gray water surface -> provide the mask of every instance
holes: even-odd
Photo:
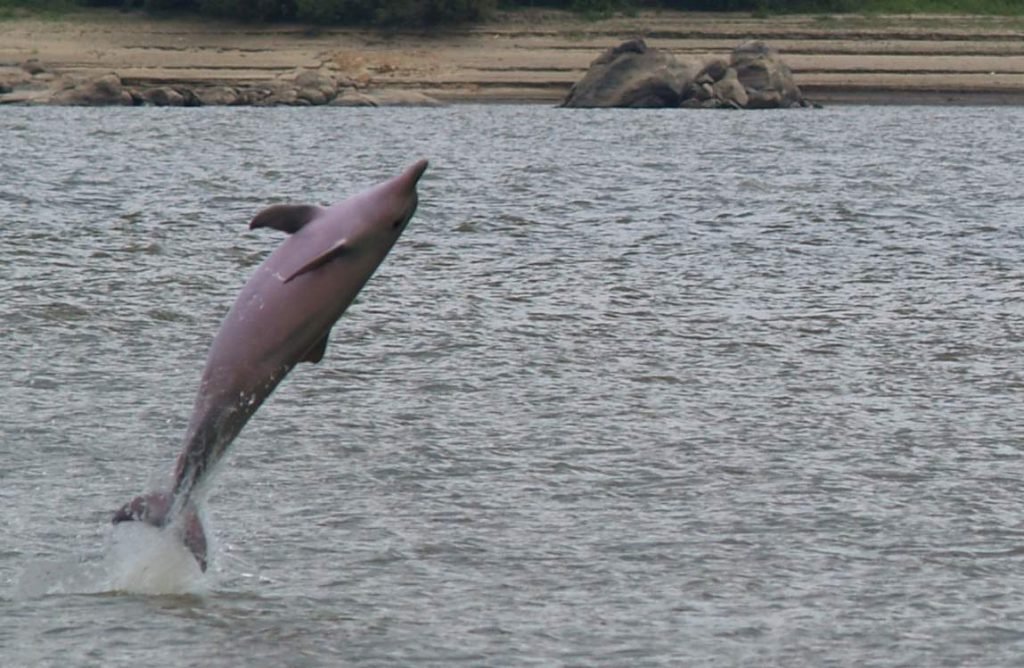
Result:
[[[1021,403],[1024,386],[1024,110],[1008,108],[847,108],[777,113],[567,111],[537,107],[463,106],[441,109],[1,109],[0,118],[0,662],[3,666],[686,665],[1017,666],[1024,651],[1024,468]],[[430,157],[417,215],[385,264],[336,327],[323,363],[298,367],[236,441],[205,508],[217,545],[205,595],[155,596],[50,586],[24,596],[26,572],[47,585],[96,565],[109,547],[110,513],[174,463],[208,345],[240,285],[281,238],[272,231],[247,232],[246,221],[272,202],[334,202],[396,172],[419,157]]]

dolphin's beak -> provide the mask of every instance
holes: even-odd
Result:
[[[427,159],[421,159],[407,168],[400,174],[389,180],[385,187],[391,193],[402,201],[407,202],[408,207],[406,212],[401,219],[397,220],[392,226],[395,230],[403,230],[415,212],[418,202],[418,196],[416,190],[417,183],[429,165]]]
[[[414,188],[425,171],[428,165],[428,160],[421,159],[406,169],[399,178],[403,186],[407,188]]]

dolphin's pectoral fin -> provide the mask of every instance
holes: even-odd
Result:
[[[269,227],[291,234],[295,233],[314,218],[322,210],[320,206],[310,205],[295,205],[277,204],[264,209],[253,218],[249,225],[250,229]]]
[[[320,362],[323,358],[325,354],[329,334],[325,334],[305,355],[300,361],[307,362],[315,364]]]
[[[347,239],[343,238],[336,242],[324,252],[317,256],[289,275],[282,282],[287,283],[297,277],[320,267],[326,264],[332,260],[345,254],[348,250]]]

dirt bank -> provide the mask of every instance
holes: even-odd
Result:
[[[97,10],[53,20],[18,18],[0,21],[0,67],[15,67],[32,57],[52,72],[84,75],[115,71],[127,84],[250,85],[294,72],[298,68],[322,68],[347,78],[363,89],[413,89],[447,101],[557,103],[603,49],[633,36],[644,36],[649,44],[689,59],[725,54],[742,41],[758,37],[779,49],[808,98],[820,102],[943,102],[1024,103],[1024,20],[1001,17],[925,17],[793,16],[762,18],[734,15],[661,12],[589,22],[564,13],[544,11],[506,13],[483,25],[432,32],[377,32],[349,29],[316,29],[303,26],[260,26],[195,19],[156,20],[140,14]]]

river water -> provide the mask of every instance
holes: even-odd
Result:
[[[572,111],[530,106],[458,106],[444,109],[1,109],[0,114],[0,661],[3,666],[283,666],[490,665],[843,666],[1018,665],[1024,646],[1024,476],[1022,398],[1024,383],[1024,109],[847,107],[794,112]],[[281,235],[245,225],[263,206],[282,201],[333,202],[388,177],[421,156],[430,159],[417,215],[381,269],[335,329],[323,363],[298,367],[238,438],[204,508],[215,543],[210,573],[169,575],[168,594],[149,594],[118,572],[161,536],[121,537],[108,524],[112,511],[171,469],[208,346],[235,293]],[[158,571],[173,544],[142,560]]]

